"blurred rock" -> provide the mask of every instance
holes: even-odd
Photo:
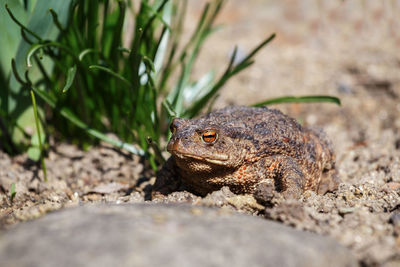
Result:
[[[133,205],[110,205],[86,206],[55,212],[33,221],[22,224],[0,235],[0,256],[3,266],[173,266],[320,266],[357,266],[357,262],[349,251],[331,239],[311,233],[298,231],[280,224],[256,217],[240,215],[230,211],[196,207],[188,205],[142,204]]]

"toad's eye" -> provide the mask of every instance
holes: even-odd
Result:
[[[201,138],[202,136],[202,141],[207,144],[211,144],[215,143],[218,138],[218,136],[215,130],[207,130],[203,132]]]

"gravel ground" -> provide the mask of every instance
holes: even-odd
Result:
[[[225,188],[204,198],[185,192],[174,193],[160,202],[190,202],[194,205],[220,206],[268,218],[297,228],[330,236],[351,249],[363,266],[400,266],[400,260],[400,92],[400,22],[394,18],[400,11],[400,3],[396,1],[249,1],[244,7],[241,1],[233,0],[228,2],[218,21],[226,26],[212,37],[201,54],[203,60],[196,67],[196,76],[200,76],[212,67],[222,71],[235,44],[243,55],[272,32],[277,32],[277,39],[256,57],[256,62],[251,68],[229,82],[222,91],[214,107],[221,107],[233,104],[252,104],[262,99],[286,95],[330,94],[340,97],[343,106],[328,104],[283,104],[276,107],[296,118],[304,125],[316,125],[323,127],[333,142],[337,156],[337,165],[342,182],[338,191],[321,196],[308,191],[300,201],[278,201],[274,207],[263,208],[248,196],[237,196]],[[70,144],[53,144],[46,162],[48,169],[49,182],[43,184],[41,169],[24,155],[12,158],[0,152],[0,225],[4,230],[21,221],[38,217],[49,211],[88,202],[141,202],[148,200],[154,175],[143,159],[117,151],[106,145],[99,146],[83,152]],[[202,1],[191,1],[187,32],[194,28],[192,16],[198,16]],[[8,197],[12,182],[16,183],[16,197],[12,203]]]

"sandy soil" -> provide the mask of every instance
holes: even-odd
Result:
[[[297,228],[315,232],[332,237],[352,250],[363,266],[400,266],[400,260],[400,92],[400,22],[395,17],[400,11],[400,3],[396,1],[271,1],[252,0],[243,5],[243,1],[233,0],[228,2],[218,21],[226,26],[212,37],[202,52],[202,60],[196,67],[196,75],[200,77],[212,67],[222,71],[235,44],[239,45],[239,52],[243,55],[272,32],[277,32],[277,39],[256,57],[256,63],[225,86],[215,106],[220,107],[232,104],[252,104],[267,98],[288,95],[328,94],[338,96],[342,101],[342,107],[331,104],[283,104],[276,107],[296,118],[304,125],[317,125],[323,127],[333,141],[337,155],[337,165],[342,182],[338,191],[321,196],[308,191],[300,201],[278,201],[274,207],[264,208],[247,196],[236,196],[225,188],[202,199],[189,193],[176,193],[161,201],[178,202],[187,201],[197,205],[221,206],[279,221]],[[148,199],[155,175],[143,159],[117,151],[106,145],[96,147],[84,152],[69,144],[53,144],[46,161],[49,179],[47,183],[42,182],[43,175],[38,165],[29,161],[25,154],[11,159],[0,151],[0,226],[4,229],[21,221],[38,217],[49,211],[90,202],[142,202]],[[188,32],[193,28],[193,17],[198,16],[202,1],[191,1],[187,27]],[[12,203],[8,195],[12,182],[16,183],[16,196]]]

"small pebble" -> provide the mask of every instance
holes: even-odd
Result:
[[[400,225],[400,212],[398,211],[394,212],[393,213],[389,219],[389,223],[393,224],[395,227],[399,227]]]

